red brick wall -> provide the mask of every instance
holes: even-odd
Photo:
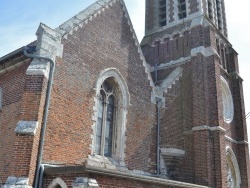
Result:
[[[0,146],[1,150],[0,155],[0,184],[5,182],[8,176],[12,175],[11,165],[13,161],[12,155],[15,149],[14,144],[14,139],[15,135],[14,132],[16,125],[19,120],[19,116],[21,104],[21,100],[24,87],[25,79],[25,72],[29,63],[25,63],[19,67],[6,73],[0,75],[0,86],[3,90],[3,107],[0,113]]]
[[[189,131],[195,126],[200,126],[207,125],[212,127],[217,126],[221,126],[227,131],[226,135],[236,140],[246,140],[246,127],[244,119],[244,102],[242,93],[242,84],[240,80],[229,74],[238,70],[238,62],[236,52],[229,46],[224,47],[221,42],[221,47],[230,51],[230,54],[226,54],[227,66],[227,70],[222,69],[222,58],[217,55],[206,57],[200,54],[192,57],[190,61],[181,66],[183,69],[183,75],[179,82],[171,88],[165,96],[167,107],[162,112],[162,128],[161,141],[163,146],[180,148],[186,150],[186,155],[176,179],[183,181],[199,183],[205,185],[213,186],[215,183],[219,186],[225,187],[226,178],[226,163],[225,161],[226,151],[225,134],[214,132],[203,131],[204,135],[199,132],[195,133],[193,138],[187,133],[183,134],[184,131]],[[176,35],[171,38],[163,38],[168,34],[170,37],[175,30],[180,31],[182,30],[181,26],[176,26],[155,33],[147,37],[148,44],[143,43],[142,49],[148,63],[152,66],[156,63],[160,65],[191,55],[191,49],[203,46],[206,48],[211,46],[216,50],[216,30],[211,27],[207,27],[199,26],[192,28],[182,36]],[[231,123],[224,123],[220,76],[223,76],[227,81],[232,92],[235,110],[234,118]],[[241,169],[243,175],[249,167],[243,168],[244,164],[249,163],[246,155],[244,146],[239,145],[238,147],[234,146],[232,148],[236,155],[238,155],[238,161],[243,161]],[[165,79],[176,68],[171,66],[168,68],[158,71],[158,83]],[[153,43],[159,37],[161,41],[152,46]],[[216,170],[216,178],[214,175],[214,162]],[[155,81],[155,72],[151,72]],[[246,179],[242,186],[247,186]],[[213,136],[214,144],[212,143],[211,136]],[[226,143],[231,146],[235,144],[233,144]],[[226,40],[222,41],[227,44]]]
[[[126,130],[126,163],[129,168],[148,171],[155,171],[155,146],[154,142],[155,138],[155,106],[150,102],[152,89],[149,84],[146,73],[131,31],[129,27],[120,3],[115,3],[113,7],[107,9],[87,24],[75,31],[68,38],[63,40],[64,50],[63,59],[56,62],[56,67],[52,95],[51,104],[46,135],[44,153],[44,162],[71,164],[78,164],[91,153],[90,146],[92,142],[90,135],[92,134],[94,97],[96,93],[93,89],[99,74],[102,70],[113,67],[119,70],[127,83],[130,95],[130,104],[128,108]]]

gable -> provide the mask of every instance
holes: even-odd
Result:
[[[104,57],[109,56],[113,53],[128,53],[123,49],[129,46],[134,46],[133,50],[130,47],[130,54],[133,51],[133,56],[139,56],[137,63],[143,65],[145,74],[146,73],[145,77],[149,82],[151,87],[154,87],[154,84],[150,74],[149,68],[142,53],[140,46],[135,33],[130,19],[125,5],[123,0],[100,0],[95,3],[87,8],[83,11],[59,26],[56,30],[58,32],[62,35],[66,45],[68,38],[72,41],[72,37],[77,37],[82,44],[90,48],[90,55],[95,56],[95,51],[89,46],[94,45],[99,46],[100,44],[104,47],[105,46],[101,44],[106,43],[106,50],[109,45],[115,51],[110,51],[101,49],[98,53]],[[115,46],[116,40],[120,40],[120,45],[124,47],[121,52],[118,51],[119,46]],[[84,30],[84,32],[78,32],[78,30]],[[75,34],[76,31],[79,34]],[[120,36],[117,35],[119,32]]]

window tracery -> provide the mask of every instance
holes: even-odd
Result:
[[[94,111],[94,118],[93,133],[92,138],[93,138],[91,147],[93,156],[101,156],[111,158],[116,161],[117,164],[123,166],[125,165],[124,161],[125,155],[125,146],[126,134],[125,136],[126,128],[126,123],[127,109],[129,105],[130,96],[127,84],[123,76],[117,69],[113,68],[109,68],[102,71],[99,75],[95,84],[94,89],[96,92]]]
[[[117,108],[116,99],[116,93],[114,85],[111,84],[109,80],[105,80],[103,84],[101,85],[101,89],[99,97],[98,119],[97,123],[96,136],[96,146],[95,150],[96,154],[101,155],[108,157],[112,157],[112,151],[115,139],[114,140],[115,130],[114,124],[115,120],[115,113]]]

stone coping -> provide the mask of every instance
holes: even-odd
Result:
[[[50,167],[52,166],[46,167],[45,165],[45,174],[47,175],[64,174],[89,173],[103,175],[120,178],[133,180],[141,182],[145,182],[163,185],[176,187],[191,188],[208,188],[207,186],[203,186],[194,184],[187,183],[176,181],[158,178],[158,177],[149,176],[137,174],[132,171],[120,171],[116,170],[104,169],[96,167],[88,166],[70,166]]]

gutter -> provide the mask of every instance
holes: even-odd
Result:
[[[160,174],[160,111],[162,104],[162,99],[158,98],[156,99],[157,109],[157,137],[156,144],[157,142],[156,155],[157,153],[156,157],[157,155],[156,164],[157,162],[156,167],[157,172],[156,176],[159,176]]]
[[[42,60],[45,60],[50,62],[50,70],[48,80],[46,95],[45,102],[44,113],[41,128],[40,140],[39,145],[38,154],[36,171],[35,176],[35,183],[34,188],[42,188],[42,183],[43,177],[44,167],[45,166],[41,165],[43,153],[43,150],[45,135],[47,123],[49,109],[51,94],[52,87],[53,81],[54,71],[55,67],[55,63],[53,59],[47,57],[35,55],[36,54],[30,54],[35,51],[35,47],[24,47],[23,50],[24,55],[30,58],[34,58]]]

